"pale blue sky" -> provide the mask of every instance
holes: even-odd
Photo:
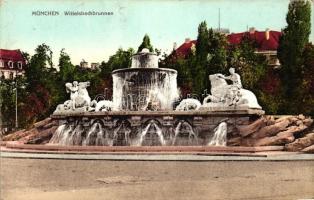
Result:
[[[188,37],[194,39],[197,35],[197,27],[201,21],[206,20],[209,27],[218,28],[218,11],[220,7],[221,17],[221,27],[229,28],[231,32],[241,32],[246,31],[247,27],[254,27],[258,30],[264,30],[268,28],[279,31],[286,26],[285,16],[288,9],[289,0],[200,0],[196,1],[188,0],[177,1],[163,0],[158,1],[130,0],[123,1],[113,0],[104,1],[96,0],[62,0],[48,0],[44,1],[34,0],[0,0],[0,48],[14,49],[18,48],[32,54],[37,45],[45,43],[51,47],[54,53],[54,62],[56,66],[60,49],[65,48],[70,55],[74,64],[78,64],[83,58],[89,62],[100,62],[107,59],[120,47],[125,48],[132,47],[136,49],[139,45],[145,33],[149,34],[153,46],[169,52],[176,41],[179,46]],[[64,16],[63,11],[107,11],[115,13],[110,16]],[[60,16],[32,16],[32,11],[58,11]],[[311,40],[314,40],[312,30]]]

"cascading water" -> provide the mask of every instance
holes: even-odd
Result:
[[[83,126],[79,124],[80,125],[77,125],[66,140],[65,146],[66,145],[82,145],[83,135],[84,131],[85,131]]]
[[[131,142],[130,141],[130,134],[131,130],[127,127],[126,123],[124,121],[114,130],[113,135],[113,141],[112,145],[115,146],[129,146]]]
[[[132,68],[123,69],[119,69],[112,72],[113,82],[113,94],[114,110],[139,110],[143,111],[150,110],[172,110],[174,101],[180,96],[177,87],[177,71],[166,68],[158,68],[158,56],[145,50],[132,56]]]
[[[65,124],[61,125],[60,125],[55,132],[52,138],[50,139],[49,143],[52,144],[58,144],[61,140],[61,139],[63,136],[64,132],[67,127],[67,125]]]
[[[172,144],[175,145],[197,145],[198,143],[198,138],[194,131],[193,132],[193,128],[188,122],[181,120],[177,125],[175,129],[175,133],[174,138]]]
[[[109,138],[105,137],[109,134],[106,134],[106,133],[102,127],[102,125],[98,122],[97,122],[93,124],[90,129],[87,133],[86,139],[84,140],[83,145],[90,146],[88,145],[105,146],[110,146],[110,142]]]
[[[208,146],[226,146],[227,136],[227,124],[226,122],[222,122],[215,128],[213,137],[212,138],[208,144]]]
[[[146,141],[147,144],[149,142],[150,146],[157,145],[157,144],[161,145],[165,145],[166,143],[166,142],[163,135],[162,130],[157,124],[154,120],[151,120],[142,131],[139,136],[136,142],[137,146],[141,146],[145,145],[145,140],[149,132],[151,138],[147,140],[151,140],[149,141]],[[155,134],[158,138],[159,139],[155,139]]]
[[[74,125],[69,125],[65,131],[64,130],[63,136],[60,141],[59,144],[64,145],[68,145],[69,138],[71,134],[74,129]]]
[[[50,141],[51,144],[68,145],[100,146],[163,146],[167,145],[178,146],[193,146],[202,144],[209,146],[226,146],[227,136],[227,122],[222,122],[212,131],[214,132],[208,143],[202,139],[199,136],[190,123],[184,120],[180,120],[174,127],[166,129],[156,120],[149,120],[144,126],[137,129],[132,129],[130,123],[123,120],[117,122],[116,126],[112,128],[104,126],[101,122],[97,121],[90,126],[85,127],[77,121],[67,125],[64,124],[59,126],[54,135]]]

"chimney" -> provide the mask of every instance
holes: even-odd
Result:
[[[254,27],[250,27],[249,32],[250,34],[254,34],[255,32],[255,28]]]
[[[270,31],[268,27],[265,31],[265,36],[266,40],[269,40],[270,34],[270,32],[268,31]]]
[[[185,43],[188,43],[192,40],[190,38],[186,38],[185,41]]]

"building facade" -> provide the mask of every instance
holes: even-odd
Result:
[[[23,56],[20,50],[19,49],[15,50],[0,49],[0,76],[5,79],[13,79],[18,75],[24,75],[26,66],[26,61]]]

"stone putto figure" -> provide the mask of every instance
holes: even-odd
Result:
[[[75,100],[78,95],[78,83],[77,81],[73,81],[73,85],[72,83],[67,83],[65,84],[66,88],[66,92],[69,93],[70,93],[70,98],[72,102],[72,108],[74,111],[75,107]]]

